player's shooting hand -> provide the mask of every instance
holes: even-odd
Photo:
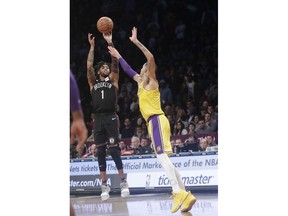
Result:
[[[95,37],[92,37],[94,36],[90,33],[88,33],[88,40],[90,44],[90,45],[94,47],[95,45]]]
[[[107,32],[109,33],[103,33],[103,37],[107,42],[108,43],[112,43],[112,32]]]
[[[128,38],[133,42],[134,44],[137,40],[137,28],[135,27],[133,27],[132,32],[132,36]]]

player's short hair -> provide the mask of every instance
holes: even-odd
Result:
[[[108,65],[109,68],[111,68],[111,67],[110,63],[102,61],[98,61],[100,62],[97,62],[94,66],[96,72],[98,72],[103,65]]]

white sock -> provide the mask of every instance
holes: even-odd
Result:
[[[171,162],[169,158],[166,153],[163,153],[159,155],[157,153],[157,157],[165,172],[171,184],[173,192],[175,193],[179,193],[180,192],[180,188],[178,182],[175,170],[176,170],[174,166]]]
[[[174,168],[176,175],[179,187],[180,187],[180,189],[186,190],[185,187],[185,186],[181,178],[181,176],[179,172],[176,168]]]

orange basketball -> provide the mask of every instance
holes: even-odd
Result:
[[[113,27],[113,23],[112,19],[111,19],[108,17],[101,17],[97,22],[97,29],[102,33],[107,33],[112,31]]]

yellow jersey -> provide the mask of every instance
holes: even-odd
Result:
[[[142,81],[139,85],[138,83],[138,93],[137,93],[139,100],[139,105],[140,111],[143,117],[146,121],[147,123],[149,116],[164,114],[163,110],[161,108],[160,93],[158,88],[154,90],[147,90],[143,87],[143,83]]]

